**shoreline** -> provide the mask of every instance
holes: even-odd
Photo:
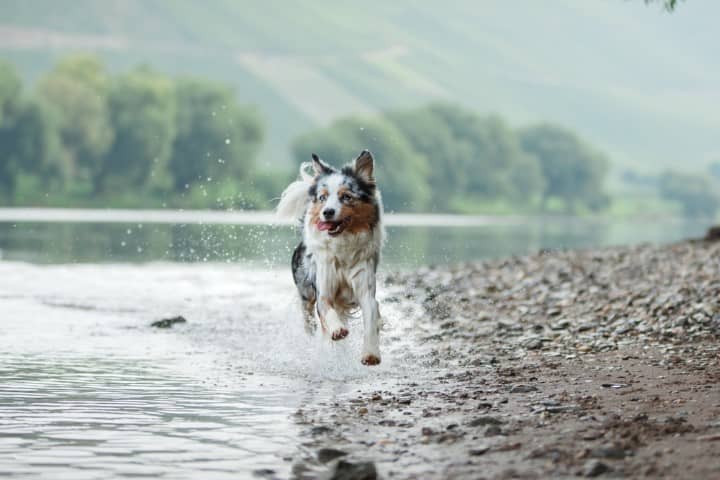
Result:
[[[616,478],[719,478],[720,472],[720,242],[688,241],[662,246],[647,245],[549,252],[449,267],[429,267],[384,278],[389,294],[382,302],[423,306],[416,320],[417,341],[430,352],[422,361],[429,375],[343,396],[331,406],[308,405],[297,412],[305,429],[304,457],[296,461],[294,471],[316,474],[334,471],[336,463],[306,452],[330,448],[339,450],[347,463],[373,462],[381,478],[413,479],[454,478],[577,478],[606,476]]]
[[[74,223],[137,223],[160,224],[273,225],[294,225],[293,221],[276,218],[274,212],[269,210],[220,210],[198,209],[138,209],[116,208],[8,207],[0,207],[0,223],[57,223],[61,222]],[[578,215],[556,214],[464,214],[438,213],[398,213],[386,212],[383,217],[385,225],[391,227],[456,227],[513,226],[527,223],[548,221],[573,223],[578,222],[591,222],[632,221],[651,222],[661,219],[668,222],[679,223],[689,220],[696,220],[677,215],[663,216],[658,215],[638,216],[612,216],[597,214]],[[708,224],[714,223],[710,218]]]

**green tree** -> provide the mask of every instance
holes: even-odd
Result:
[[[113,131],[110,124],[108,102],[109,79],[102,64],[97,58],[90,56],[72,56],[61,60],[50,72],[40,79],[37,88],[38,95],[52,110],[60,131],[66,163],[74,169],[76,176],[82,179],[89,180],[97,177],[102,168],[102,159],[109,149],[113,139]]]
[[[568,211],[575,211],[578,206],[583,205],[594,211],[607,207],[608,198],[604,191],[604,182],[608,169],[608,160],[603,154],[588,146],[571,131],[552,125],[540,125],[519,130],[519,135],[522,148],[539,159],[542,172],[546,183],[543,193],[543,207],[548,199],[555,197],[563,200]]]
[[[354,159],[360,151],[367,148],[373,152],[376,160],[376,175],[386,208],[390,210],[421,211],[427,207],[430,196],[428,181],[429,168],[426,157],[414,151],[401,132],[391,123],[380,118],[348,117],[337,121],[327,128],[320,129],[300,137],[294,142],[293,153],[298,162],[308,161],[313,151],[334,165],[339,166]]]
[[[229,88],[212,83],[191,79],[182,79],[176,83],[175,95],[177,108],[176,113],[176,134],[172,148],[173,153],[169,163],[175,189],[179,191],[199,180],[204,180],[209,177],[220,181],[227,179],[237,182],[247,180],[253,171],[254,159],[263,138],[263,129],[261,121],[255,109],[239,105],[233,91]]]
[[[27,173],[36,176],[46,185],[66,177],[68,172],[60,154],[60,140],[57,128],[53,123],[47,108],[37,101],[33,100],[22,100],[17,106],[12,117],[7,117],[0,128],[0,189],[7,201],[11,202],[15,191],[17,179],[20,173]]]
[[[406,136],[415,150],[423,154],[431,160],[430,184],[432,189],[434,206],[442,210],[452,208],[453,201],[460,201],[468,194],[484,199],[500,199],[526,203],[540,194],[544,182],[537,159],[523,151],[513,131],[509,129],[498,116],[483,117],[454,105],[443,103],[436,103],[419,109],[391,112],[387,116]]]
[[[139,190],[149,186],[161,188],[169,188],[170,179],[167,173],[167,163],[170,157],[175,131],[175,99],[172,81],[146,68],[138,68],[113,80],[109,93],[109,109],[110,123],[115,135],[112,144],[103,158],[102,165],[94,180],[95,191],[128,188]]]
[[[21,80],[12,66],[4,61],[0,60],[0,128],[4,124],[5,120],[8,116],[12,116],[18,105],[22,88]]]
[[[712,184],[705,176],[666,171],[660,176],[659,187],[660,193],[663,198],[680,203],[683,209],[685,215],[697,217],[715,217],[720,206],[720,198]]]

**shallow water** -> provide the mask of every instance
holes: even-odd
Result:
[[[428,368],[425,347],[419,342],[418,307],[386,298],[390,292],[379,291],[385,325],[380,339],[384,362],[375,369],[360,365],[360,321],[352,320],[348,339],[334,343],[304,331],[287,265],[297,235],[287,226],[64,222],[46,223],[33,220],[0,223],[0,404],[0,476],[13,475],[24,478],[102,478],[128,476],[175,478],[243,478],[262,468],[273,469],[280,478],[290,477],[295,458],[313,456],[303,444],[309,427],[296,412],[330,403],[350,391],[380,389],[402,377],[417,378],[438,373]],[[678,220],[626,222],[568,219],[514,219],[462,227],[449,223],[434,227],[390,226],[384,270],[428,263],[450,263],[529,252],[542,248],[580,247],[644,241],[665,242],[702,234],[705,224]],[[189,322],[164,331],[149,327],[152,320],[183,314]]]
[[[261,271],[235,265],[189,265],[185,264],[38,266],[21,263],[0,262],[0,289],[2,309],[0,343],[0,475],[81,478],[106,478],[110,476],[162,476],[166,478],[227,478],[269,467],[282,476],[290,475],[291,458],[303,452],[299,434],[306,427],[295,421],[294,413],[306,405],[326,401],[350,389],[364,388],[391,381],[397,371],[406,376],[418,368],[417,354],[405,353],[410,317],[385,308],[384,357],[382,366],[371,370],[360,365],[360,323],[353,320],[348,340],[332,344],[316,335],[306,335],[296,312],[291,282],[285,271]],[[178,313],[189,321],[166,331],[149,328],[150,321]]]

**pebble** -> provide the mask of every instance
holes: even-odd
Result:
[[[509,393],[524,393],[537,392],[538,388],[534,386],[530,385],[524,385],[520,384],[522,385],[514,385],[509,391]]]
[[[318,450],[317,455],[318,461],[321,463],[327,463],[338,458],[348,455],[348,453],[344,451],[332,448],[322,448]]]
[[[472,427],[492,425],[500,425],[506,422],[497,417],[489,416],[480,416],[482,417],[477,417],[472,420],[468,423],[468,426]]]
[[[599,476],[603,474],[611,471],[611,468],[606,464],[597,460],[588,460],[584,465],[582,471],[582,475],[590,478]]]
[[[328,480],[376,480],[378,477],[376,468],[374,462],[363,462],[353,463],[343,460],[339,460]]]
[[[188,321],[182,316],[175,316],[177,317],[172,317],[159,320],[151,323],[151,327],[159,328],[164,329],[171,328],[177,324],[185,323]]]

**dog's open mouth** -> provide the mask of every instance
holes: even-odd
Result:
[[[342,233],[348,223],[348,218],[338,221],[318,221],[316,225],[319,231],[327,231],[330,236],[336,236]]]

